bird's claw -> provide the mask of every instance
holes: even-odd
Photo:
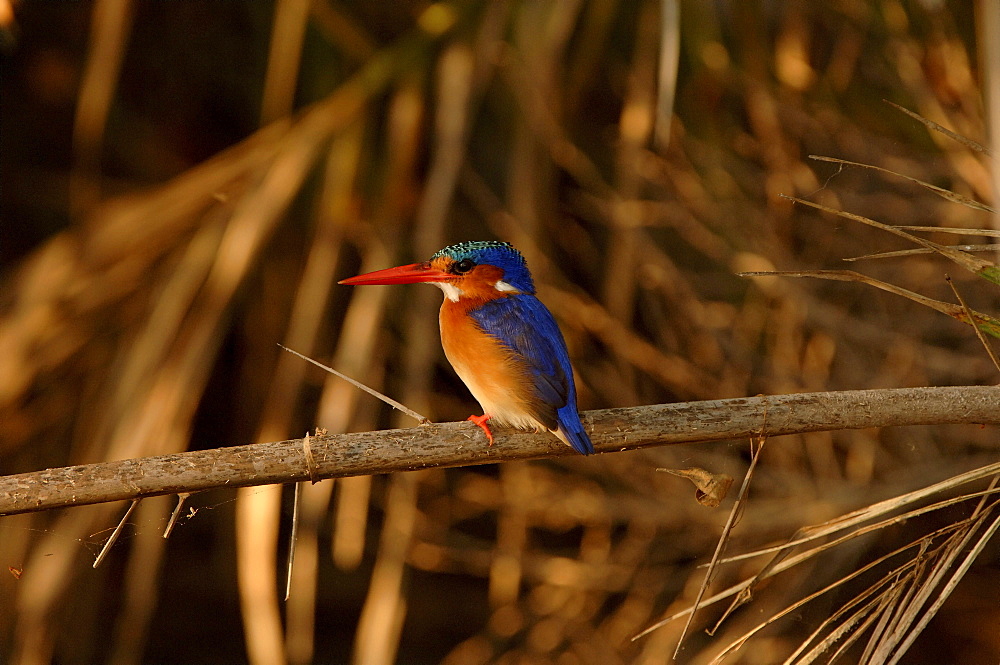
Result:
[[[488,414],[484,414],[480,416],[470,415],[466,420],[473,422],[483,430],[488,440],[488,445],[492,446],[494,442],[493,436],[486,422],[492,417]]]

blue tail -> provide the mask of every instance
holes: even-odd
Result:
[[[560,432],[565,436],[568,443],[578,452],[584,455],[588,455],[595,452],[593,445],[583,426],[577,411],[574,400],[557,411],[557,418]]]

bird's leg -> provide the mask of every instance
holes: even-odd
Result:
[[[492,446],[494,441],[493,436],[486,422],[491,418],[490,414],[484,414],[480,416],[470,415],[466,420],[473,422],[483,430],[489,442],[488,446]]]

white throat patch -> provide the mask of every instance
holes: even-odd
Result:
[[[432,282],[443,291],[446,298],[454,302],[458,302],[464,292],[451,282]]]
[[[431,282],[440,288],[444,293],[445,297],[453,302],[458,302],[464,293],[460,288],[453,283],[449,282]],[[501,292],[516,293],[520,291],[517,288],[510,284],[502,280],[498,280],[494,285],[496,290]]]

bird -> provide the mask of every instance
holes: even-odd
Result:
[[[509,243],[498,241],[468,241],[448,246],[434,253],[428,261],[379,270],[338,281],[343,285],[380,285],[430,283],[440,288],[445,296],[438,315],[442,346],[448,361],[483,409],[483,415],[467,418],[483,430],[491,447],[494,439],[488,421],[521,429],[547,430],[582,455],[594,454],[594,447],[579,417],[573,372],[566,344],[553,315],[536,296],[535,285],[523,255]]]

